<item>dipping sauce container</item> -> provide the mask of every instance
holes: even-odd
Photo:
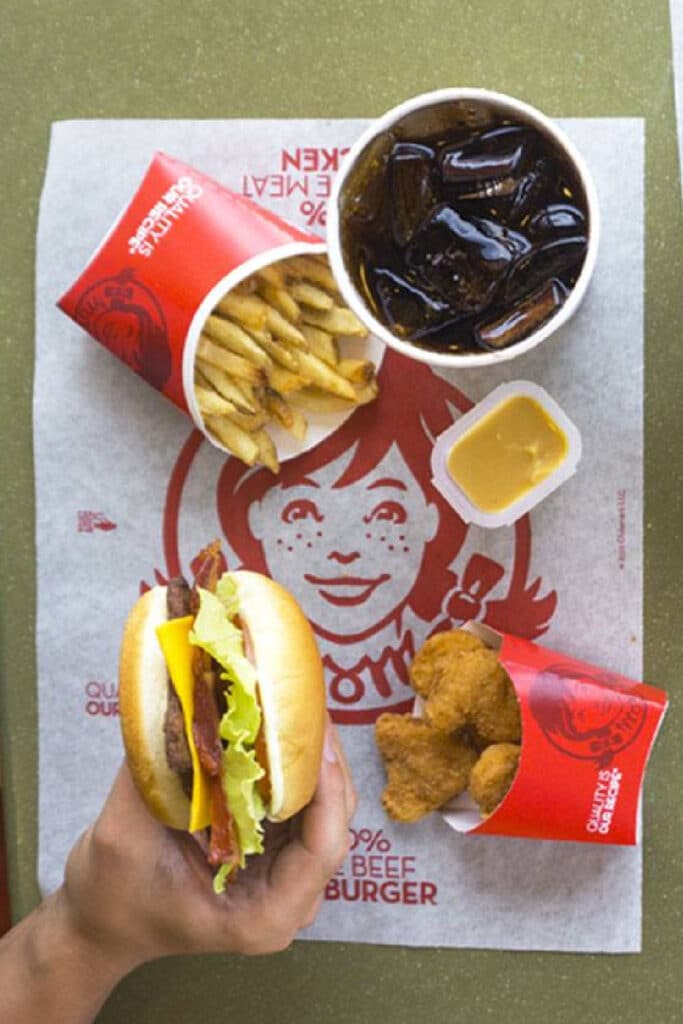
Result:
[[[438,437],[432,453],[433,482],[465,522],[492,528],[511,524],[528,512],[574,473],[581,455],[581,440],[578,430],[547,392],[533,382],[515,381],[500,386]]]

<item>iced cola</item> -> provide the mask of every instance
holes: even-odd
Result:
[[[428,125],[422,134],[414,123],[400,124],[378,136],[359,158],[343,188],[340,206],[344,260],[354,283],[376,318],[402,339],[430,349],[453,352],[495,351],[516,344],[533,332],[562,306],[579,276],[586,255],[588,228],[587,200],[572,164],[553,140],[531,125],[491,116],[486,123],[451,123],[448,127]]]

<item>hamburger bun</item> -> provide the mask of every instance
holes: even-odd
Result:
[[[239,603],[239,620],[245,643],[245,653],[255,668],[267,762],[270,797],[265,809],[269,820],[284,821],[309,803],[317,785],[325,725],[325,689],[322,663],[310,624],[292,596],[280,585],[264,575],[248,571],[229,573],[235,584]],[[139,791],[151,813],[170,828],[188,829],[191,807],[177,774],[167,762],[164,726],[168,697],[168,670],[155,630],[166,620],[166,587],[156,586],[144,594],[131,610],[124,629],[119,664],[119,700],[121,729],[129,768]]]

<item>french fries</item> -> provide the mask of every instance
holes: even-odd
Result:
[[[234,353],[243,357],[257,366],[264,368],[271,365],[271,360],[265,351],[253,339],[246,331],[231,321],[218,316],[210,316],[204,326],[204,331],[206,335]]]
[[[345,358],[339,361],[337,365],[338,372],[349,381],[354,384],[365,385],[369,384],[374,380],[375,374],[375,366],[370,360]]]
[[[315,327],[303,323],[301,330],[307,342],[311,352],[319,358],[333,367],[337,366],[339,359],[339,349],[335,337],[327,332]]]
[[[261,329],[266,326],[267,316],[267,310],[264,302],[255,296],[234,291],[229,293],[220,300],[217,307],[217,312],[226,316],[234,318],[237,322],[246,326]]]
[[[266,398],[266,407],[271,415],[284,429],[288,431],[298,440],[305,440],[307,425],[305,418],[300,410],[290,404],[280,395],[273,391],[269,391]]]
[[[213,366],[226,372],[233,377],[239,380],[243,380],[251,384],[260,383],[263,378],[263,371],[242,357],[237,355],[214,342],[206,335],[202,335],[197,348],[197,359],[201,369],[203,364]]]
[[[307,429],[306,413],[335,413],[349,410],[373,400],[378,395],[374,364],[370,360],[343,356],[343,337],[366,338],[367,332],[353,312],[344,306],[325,256],[308,255],[294,257],[260,269],[221,298],[205,323],[198,343],[195,370],[195,399],[204,424],[214,439],[249,466],[262,465],[277,474],[279,465],[275,443],[266,428],[270,422],[287,431],[298,441],[305,440]]]
[[[298,282],[292,288],[292,294],[297,301],[306,306],[320,310],[329,310],[333,308],[334,304],[333,298],[326,292],[319,288],[305,282]]]
[[[265,282],[262,290],[262,294],[269,304],[277,310],[288,320],[293,324],[298,322],[301,318],[301,311],[295,300],[286,288]]]
[[[204,362],[201,368],[197,365],[195,372],[195,386],[204,384],[211,388],[242,411],[253,412],[258,412],[258,404],[254,400],[251,390],[234,380],[224,371]]]
[[[251,466],[256,462],[259,455],[259,446],[250,433],[244,430],[224,417],[209,416],[203,418],[207,428],[217,439],[222,444],[242,461]]]
[[[377,391],[376,380],[372,384],[355,390],[353,403],[344,399],[314,387],[308,387],[296,392],[291,395],[289,400],[292,405],[308,412],[327,413],[347,411],[355,405],[367,404],[377,397]]]
[[[299,353],[299,372],[308,377],[311,383],[323,390],[353,401],[355,396],[352,385],[334,369],[330,367],[316,356],[309,353]]]
[[[344,307],[333,306],[327,310],[311,309],[305,310],[303,315],[306,322],[322,329],[332,334],[350,336],[365,337],[368,332],[352,311]]]

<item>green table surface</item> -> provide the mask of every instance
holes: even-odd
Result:
[[[681,808],[681,607],[683,603],[683,286],[683,239],[674,109],[669,18],[667,0],[478,0],[356,0],[349,4],[324,0],[207,0],[203,3],[119,0],[110,6],[85,0],[3,0],[1,78],[4,198],[0,206],[0,314],[0,703],[12,898],[15,917],[26,915],[39,899],[36,881],[37,730],[36,726],[34,501],[31,406],[33,366],[35,230],[52,121],[71,118],[182,118],[370,116],[413,94],[446,85],[480,85],[516,94],[555,116],[636,116],[646,118],[646,349],[645,676],[670,692],[673,704],[649,768],[644,804],[644,947],[641,956],[611,956],[410,949],[298,942],[285,953],[266,959],[208,957],[158,962],[136,972],[116,989],[99,1018],[108,1023],[239,1019],[243,1022],[485,1021],[526,1022],[670,1022],[681,1020],[683,988],[680,952],[683,879]]]

